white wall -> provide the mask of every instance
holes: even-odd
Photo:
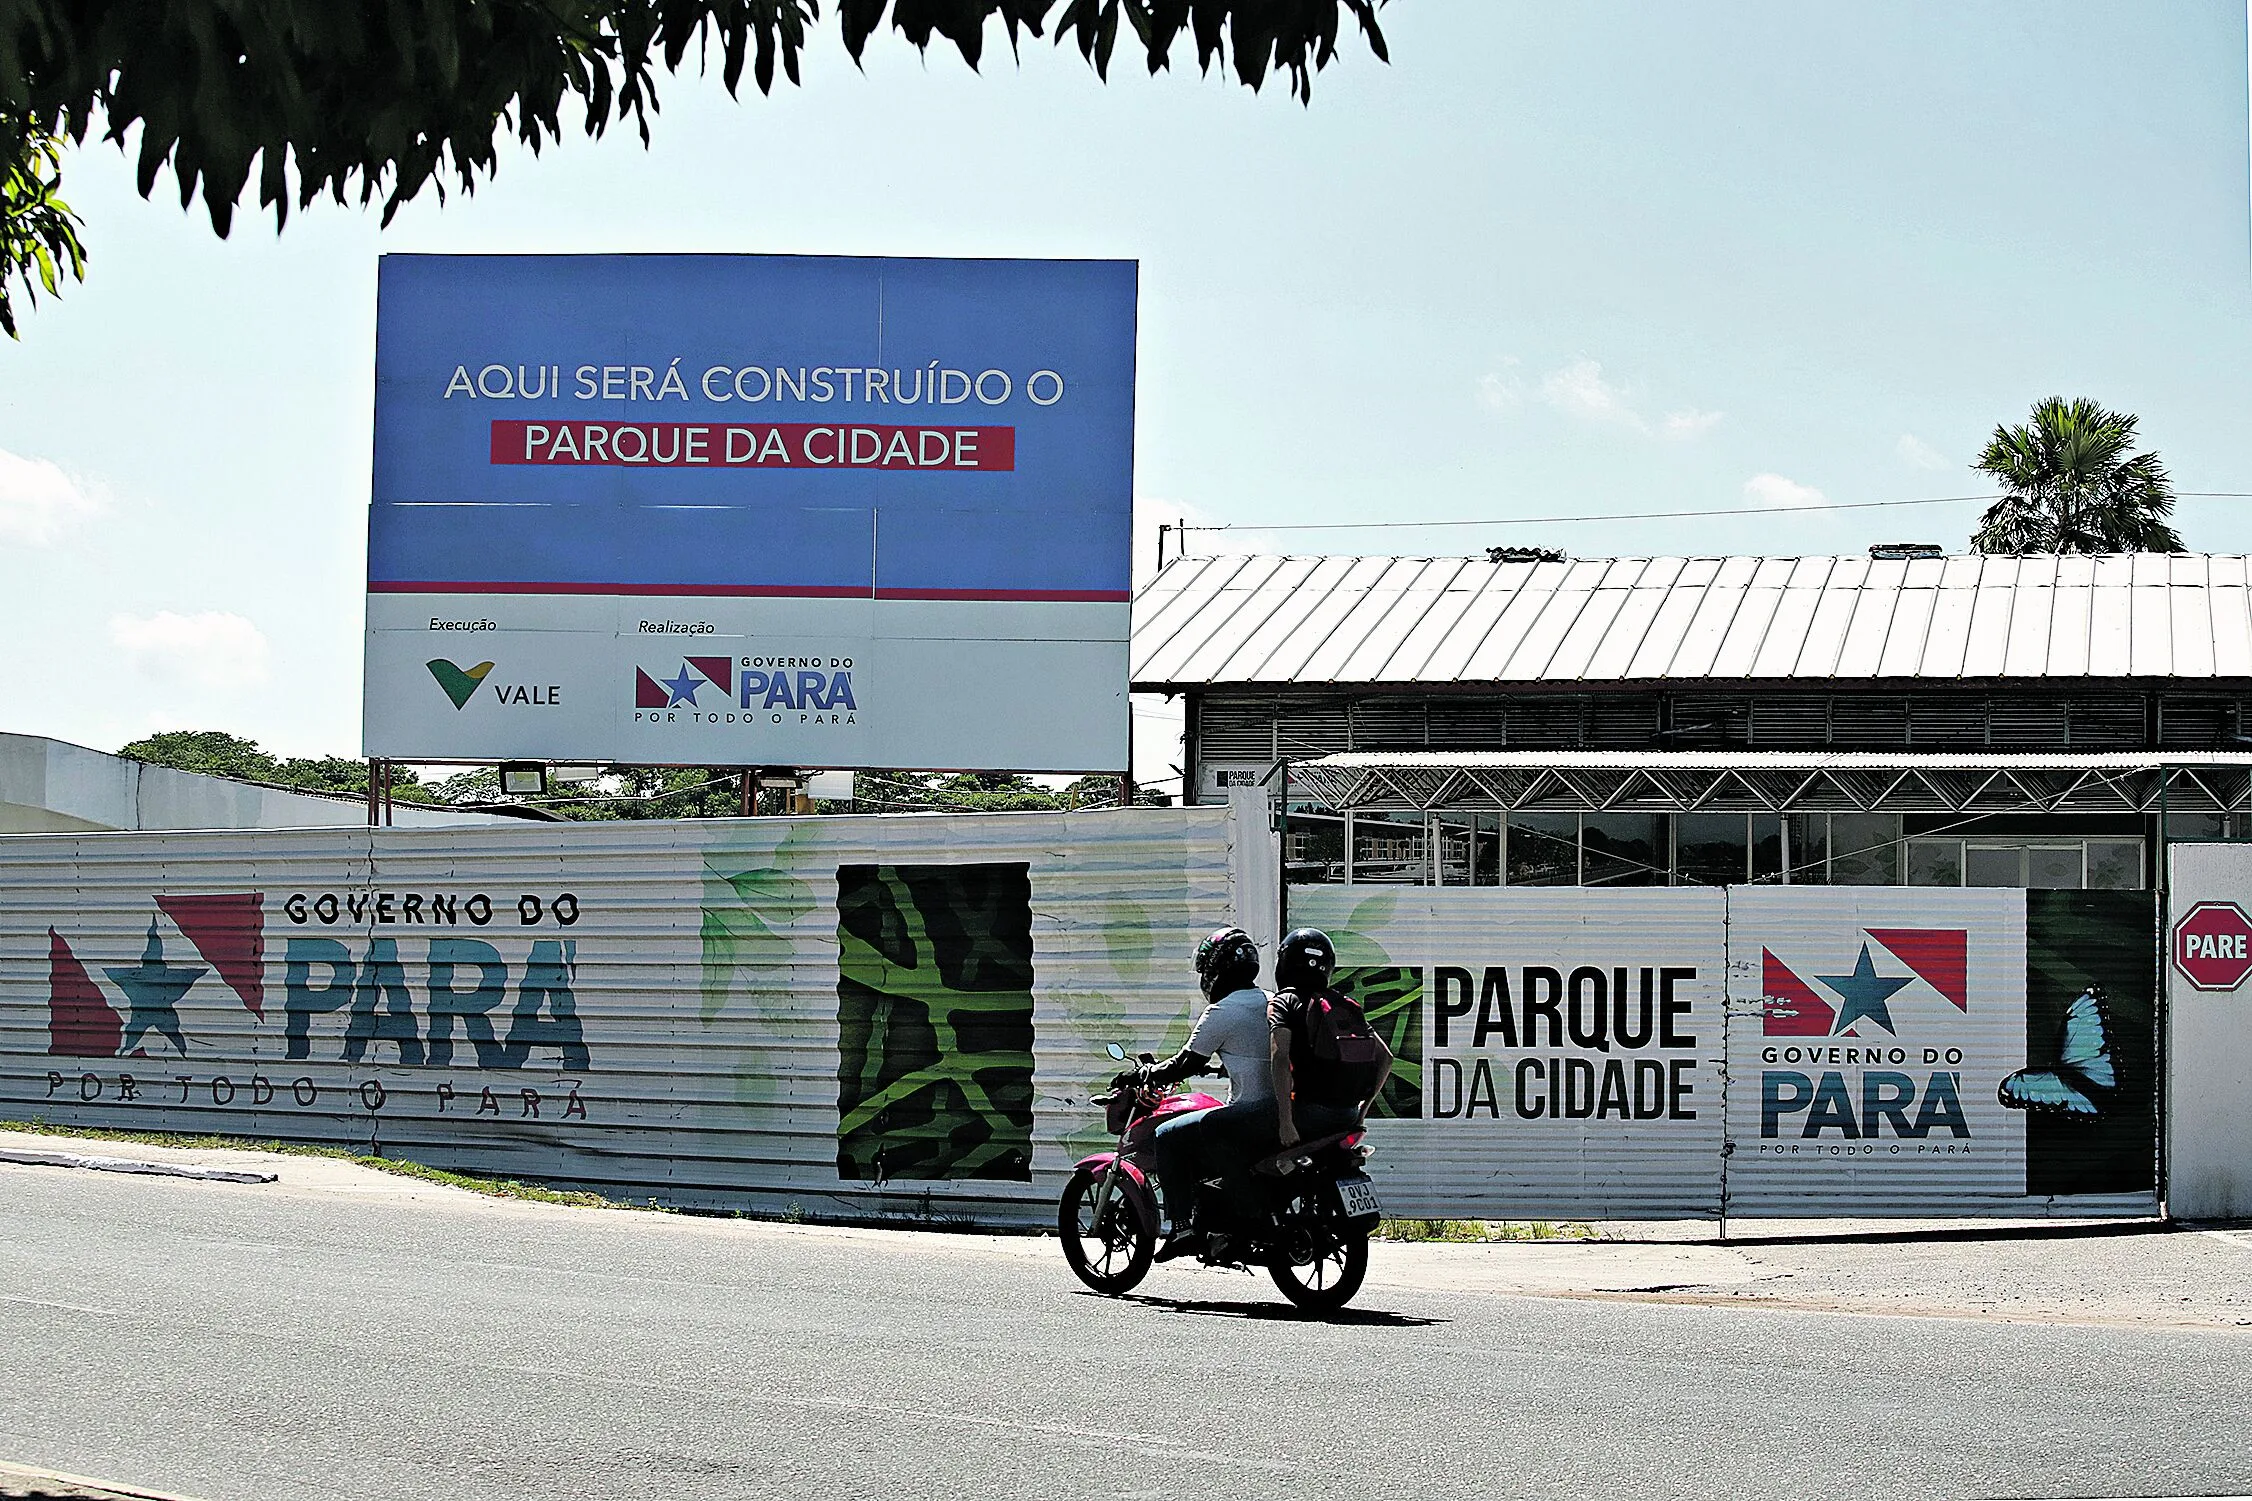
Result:
[[[1232,817],[1231,872],[1237,903],[1236,922],[1258,943],[1270,981],[1277,944],[1283,935],[1278,929],[1281,864],[1279,837],[1270,829],[1271,807],[1269,791],[1264,787],[1231,788],[1228,803]]]
[[[0,834],[118,830],[158,831],[365,826],[365,803],[358,798],[324,796],[150,765],[46,737],[0,733]],[[413,827],[491,823],[498,815],[399,805],[395,807],[394,824]]]
[[[2183,1219],[2252,1218],[2252,978],[2232,991],[2200,991],[2189,984],[2172,963],[2173,926],[2200,901],[2232,901],[2252,913],[2252,844],[2182,844],[2170,848],[2167,1069],[2168,1208],[2172,1215]]]

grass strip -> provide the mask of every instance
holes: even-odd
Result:
[[[1386,1241],[1432,1243],[1478,1243],[1556,1241],[1594,1241],[1602,1238],[1594,1226],[1585,1223],[1540,1221],[1518,1222],[1450,1219],[1389,1219],[1379,1222],[1373,1237]]]
[[[140,1131],[60,1125],[37,1120],[27,1122],[0,1120],[0,1131],[181,1148],[247,1150],[292,1156],[324,1158],[498,1198],[581,1207],[663,1211],[660,1205],[610,1199],[594,1192],[559,1190],[513,1180],[488,1178],[442,1169],[409,1160],[356,1153],[346,1149],[299,1143],[210,1135]]]

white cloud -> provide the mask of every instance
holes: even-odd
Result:
[[[263,685],[270,677],[270,646],[262,631],[248,619],[230,612],[206,611],[185,615],[168,610],[146,616],[116,615],[109,622],[110,638],[145,676],[172,684],[206,690],[235,690]]]
[[[1781,509],[1794,509],[1818,507],[1828,504],[1827,496],[1817,488],[1799,483],[1779,474],[1769,472],[1753,476],[1744,483],[1743,492],[1747,498],[1760,504]]]
[[[1520,361],[1514,357],[1505,357],[1499,370],[1487,373],[1477,383],[1476,398],[1480,405],[1491,411],[1498,412],[1512,410],[1522,402],[1525,382],[1517,371]]]
[[[1616,426],[1644,435],[1684,441],[1701,436],[1722,420],[1723,413],[1687,408],[1671,412],[1654,422],[1638,409],[1628,387],[1605,379],[1600,362],[1582,357],[1551,372],[1540,381],[1540,395],[1555,409],[1583,421]]]
[[[1618,423],[1641,430],[1647,426],[1628,402],[1624,389],[1605,380],[1600,363],[1584,356],[1548,374],[1541,382],[1541,394],[1550,404],[1565,413],[1589,421]]]
[[[1497,373],[1489,373],[1480,378],[1477,388],[1477,399],[1480,405],[1492,411],[1506,411],[1515,408],[1522,400],[1523,384],[1519,377]]]
[[[98,491],[47,460],[28,458],[0,448],[0,544],[12,543],[43,547],[56,541],[67,529],[102,509],[103,500]]]
[[[1903,463],[1911,468],[1926,470],[1941,470],[1955,467],[1943,454],[1913,434],[1902,434],[1896,445],[1896,452]]]

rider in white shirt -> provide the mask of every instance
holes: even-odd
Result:
[[[1188,1228],[1198,1183],[1237,1165],[1219,1160],[1239,1153],[1214,1148],[1272,1134],[1272,1031],[1268,1016],[1269,994],[1256,986],[1260,958],[1255,943],[1238,927],[1215,931],[1200,943],[1195,959],[1199,985],[1210,1003],[1198,1019],[1185,1046],[1172,1058],[1145,1071],[1148,1083],[1168,1084],[1201,1072],[1217,1057],[1230,1082],[1230,1101],[1223,1107],[1173,1116],[1156,1131],[1152,1147],[1167,1215],[1160,1232],[1171,1239]]]

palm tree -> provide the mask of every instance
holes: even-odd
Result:
[[[1974,467],[2000,481],[2005,494],[1987,510],[1971,542],[1978,552],[2005,554],[2056,553],[2182,552],[2182,539],[2166,520],[2175,498],[2167,472],[2155,452],[2133,453],[2138,418],[2104,409],[2092,400],[2051,397],[2035,405],[2029,423],[1998,427]]]

